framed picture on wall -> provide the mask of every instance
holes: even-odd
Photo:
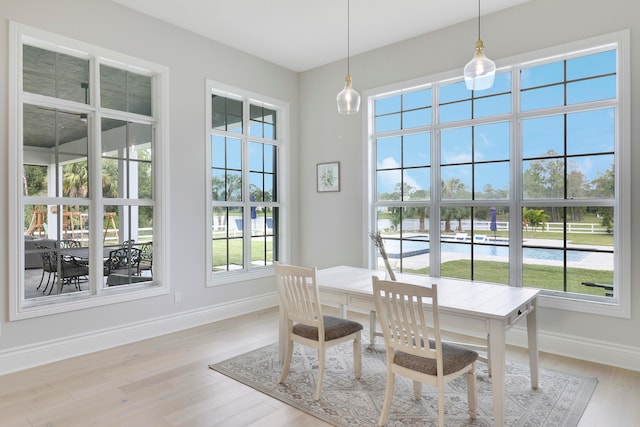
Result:
[[[317,192],[336,192],[340,191],[340,162],[330,162],[328,163],[321,163],[317,164]]]

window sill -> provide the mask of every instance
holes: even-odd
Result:
[[[619,302],[618,298],[605,297],[599,298],[595,296],[593,300],[579,299],[573,298],[568,295],[554,294],[547,291],[541,291],[538,301],[540,307],[550,308],[567,311],[579,312],[610,317],[630,318],[630,309]]]
[[[169,293],[168,289],[157,285],[142,285],[127,287],[123,287],[103,290],[100,295],[95,295],[88,292],[82,292],[62,295],[58,297],[46,297],[46,299],[28,300],[24,301],[21,307],[16,312],[11,314],[10,320],[20,320],[67,312],[112,304],[164,295]]]
[[[248,271],[242,270],[238,271],[214,273],[212,271],[209,275],[207,283],[207,287],[212,287],[251,280],[265,278],[274,276],[274,266],[266,266],[265,267]]]

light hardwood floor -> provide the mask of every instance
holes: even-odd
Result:
[[[11,374],[0,376],[0,426],[42,426],[47,427],[88,426],[133,426],[137,427],[188,426],[261,426],[329,426],[315,418],[208,369],[208,365],[276,341],[278,316],[275,309],[199,327]],[[640,425],[640,373],[542,353],[540,357],[541,367],[599,378],[599,383],[579,426],[623,427]],[[528,354],[522,348],[508,348],[508,358],[526,363]],[[367,317],[350,312],[350,317],[367,324]]]

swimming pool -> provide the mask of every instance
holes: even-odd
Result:
[[[563,251],[543,248],[523,248],[523,258],[543,260],[563,261]],[[410,257],[429,253],[429,242],[413,240],[402,240],[403,257]],[[476,244],[474,247],[474,255],[480,255],[502,257],[509,257],[509,247],[504,245],[482,245]],[[470,254],[471,248],[470,244],[448,243],[441,243],[442,253],[451,253]],[[393,240],[385,239],[385,248],[389,257],[393,259],[400,258],[400,248],[398,240]],[[588,252],[578,251],[567,251],[567,261],[572,262],[577,262],[582,260],[587,256]]]

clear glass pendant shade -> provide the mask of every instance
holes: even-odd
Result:
[[[495,63],[484,55],[484,48],[482,40],[478,40],[476,43],[476,52],[473,59],[464,67],[464,75],[466,86],[468,90],[482,90],[490,88],[493,84],[495,76],[496,68]]]
[[[338,112],[345,115],[357,113],[359,111],[361,98],[359,93],[352,88],[351,81],[351,77],[348,73],[345,79],[345,86],[343,90],[338,94],[336,98],[337,102]]]

